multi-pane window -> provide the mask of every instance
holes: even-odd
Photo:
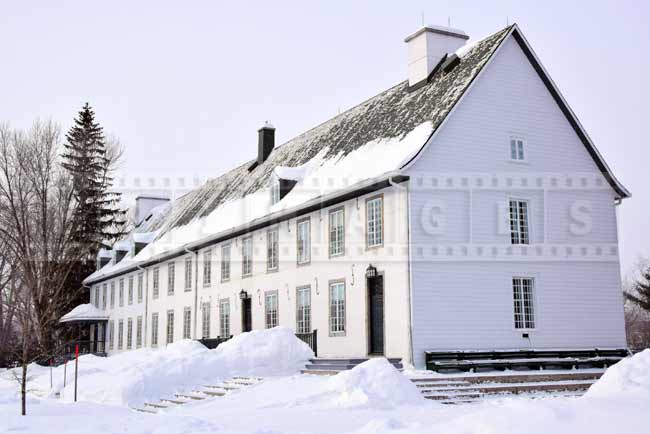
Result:
[[[134,280],[133,276],[130,276],[128,282],[128,304],[131,305],[133,304],[134,281]]]
[[[132,318],[128,318],[127,321],[127,336],[126,343],[127,349],[131,349],[132,347],[133,326],[133,323]]]
[[[119,305],[120,307],[124,306],[124,279],[120,279],[119,282]]]
[[[115,334],[114,327],[115,327],[114,320],[110,320],[109,322],[108,337],[108,345],[111,350],[114,348],[114,332]]]
[[[311,333],[311,290],[309,286],[304,287],[300,287],[297,289],[296,306],[297,310],[296,315],[296,329],[297,333]]]
[[[265,293],[265,328],[271,328],[278,326],[278,291],[273,291]]]
[[[185,291],[187,291],[191,290],[192,286],[192,258],[190,257],[186,257],[185,260],[185,287],[184,285]]]
[[[509,200],[509,207],[510,225],[511,233],[511,244],[529,244],[528,207],[528,202],[521,200]]]
[[[191,337],[191,307],[185,307],[183,313],[183,339],[190,339]]]
[[[345,282],[332,282],[329,286],[329,316],[330,334],[345,334]]]
[[[203,255],[203,286],[211,286],[211,274],[212,258],[212,254],[211,250],[207,250]]]
[[[174,333],[174,311],[172,310],[168,310],[167,313],[167,318],[166,339],[166,343],[169,344],[173,343]]]
[[[143,321],[143,317],[138,315],[136,325],[136,348],[140,348],[142,345]]]
[[[339,208],[334,210],[330,211],[329,216],[329,256],[339,256],[344,254],[345,245],[344,224],[344,208]]]
[[[168,265],[168,286],[167,291],[168,295],[172,295],[174,294],[175,274],[175,263],[171,261]]]
[[[210,322],[211,318],[210,303],[205,301],[202,305],[202,339],[208,339],[210,336]]]
[[[521,138],[512,137],[510,140],[510,156],[511,160],[520,161],[525,161],[524,148],[524,140]]]
[[[221,247],[222,252],[221,259],[221,281],[228,281],[230,278],[230,272],[231,250],[231,244],[226,244]]]
[[[277,228],[267,231],[267,271],[273,271],[278,269],[279,245],[279,232]]]
[[[159,296],[159,274],[160,276],[159,270],[160,272],[159,267],[155,267],[153,268],[152,289],[152,295],[154,299],[158,298]]]
[[[253,241],[252,237],[247,237],[242,239],[242,276],[250,276],[252,273],[252,265],[253,245]]]
[[[155,348],[158,344],[158,332],[159,314],[157,313],[152,313],[151,322],[151,346]]]
[[[123,336],[124,326],[123,321],[121,318],[118,322],[118,332],[117,336],[118,346],[118,350],[122,350],[123,348]]]
[[[516,329],[531,329],[535,328],[534,304],[533,295],[533,286],[534,282],[532,278],[521,278],[517,277],[512,279],[514,307],[514,323]]]
[[[143,301],[143,290],[144,272],[143,274],[142,272],[138,274],[137,279],[137,302],[140,303]]]
[[[309,218],[298,220],[297,227],[297,264],[304,264],[309,263],[311,258],[310,229],[310,222]]]
[[[271,178],[271,182],[270,197],[271,205],[273,205],[279,202],[280,200],[280,184],[278,179],[274,176]]]
[[[111,309],[115,307],[115,282],[113,281],[111,282],[110,283],[110,305]]]
[[[374,247],[383,245],[383,198],[381,196],[366,200],[366,237],[367,247]]]
[[[105,310],[107,306],[107,285],[105,284],[103,284],[102,289],[102,308]]]
[[[229,299],[221,299],[219,303],[220,325],[220,337],[230,337],[230,304]]]

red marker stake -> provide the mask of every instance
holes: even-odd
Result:
[[[78,369],[78,365],[79,347],[78,342],[75,347],[75,369],[74,390],[74,402],[77,402],[77,387]]]

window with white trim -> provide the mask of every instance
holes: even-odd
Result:
[[[330,257],[339,256],[344,254],[345,246],[344,215],[344,207],[329,211],[329,253]]]
[[[275,176],[271,176],[270,197],[270,201],[271,205],[277,204],[280,200],[280,184],[279,179]]]
[[[534,285],[534,279],[532,278],[514,277],[512,280],[514,308],[514,323],[516,329],[535,329],[534,299],[533,295]]]
[[[278,292],[276,291],[265,292],[265,328],[272,328],[278,326]]]
[[[172,310],[168,310],[167,313],[166,335],[166,343],[169,344],[173,343],[174,337],[174,311]]]
[[[511,200],[509,202],[509,210],[511,234],[511,244],[515,245],[520,244],[529,244],[528,206],[527,201],[521,200]]]
[[[202,305],[202,339],[208,339],[210,336],[210,328],[211,312],[210,310],[211,306],[210,302],[203,302]]]
[[[345,302],[345,282],[331,282],[329,285],[329,316],[330,334],[334,335],[341,334],[345,334],[345,313],[346,309]]]
[[[305,264],[309,263],[311,258],[310,221],[309,217],[298,221],[297,224],[297,264]]]
[[[267,231],[267,271],[273,271],[278,270],[279,242],[279,232],[277,228]]]
[[[142,344],[143,330],[143,319],[142,315],[137,317],[136,328],[136,348],[141,348]]]
[[[174,294],[175,278],[175,263],[171,261],[168,265],[168,284],[167,293],[168,295],[172,295]]]
[[[252,273],[253,238],[250,236],[242,239],[242,276],[250,276]]]
[[[203,286],[208,288],[211,284],[211,277],[212,255],[212,251],[208,250],[203,253]]]
[[[127,321],[127,334],[126,345],[127,349],[131,349],[132,347],[133,326],[133,323],[132,318],[128,318]]]
[[[366,201],[366,244],[368,248],[373,247],[377,247],[383,245],[383,196],[379,196]]]
[[[112,310],[115,306],[115,283],[116,282],[112,281],[110,283],[110,307]]]
[[[230,304],[229,299],[221,299],[219,302],[220,326],[220,337],[224,338],[230,336]]]
[[[105,311],[107,307],[107,284],[103,284],[102,289],[102,307]]]
[[[159,267],[155,267],[153,268],[152,287],[152,295],[155,300],[159,297],[159,278],[160,272]]]
[[[114,337],[115,331],[114,329],[115,325],[114,320],[110,320],[109,322],[108,339],[108,345],[111,350],[114,349]]]
[[[159,318],[159,314],[157,313],[152,313],[151,322],[151,346],[155,348],[158,344],[158,334]]]
[[[124,306],[124,279],[120,279],[119,282],[119,305],[120,307]]]
[[[140,272],[137,277],[137,302],[140,303],[143,301],[143,291],[144,273]]]
[[[185,307],[183,313],[183,339],[190,339],[191,337],[191,307]]]
[[[192,287],[192,257],[186,257],[185,260],[185,285],[184,287],[185,291],[191,291]]]
[[[297,288],[296,305],[296,332],[302,334],[311,333],[311,290],[310,286],[306,286]]]
[[[221,281],[228,281],[230,278],[230,273],[231,251],[231,244],[222,245],[221,252]]]
[[[134,286],[134,280],[133,276],[129,276],[128,285],[128,305],[132,305],[133,304]]]
[[[123,321],[121,318],[118,322],[118,334],[117,338],[118,344],[118,350],[122,350],[123,348],[123,338],[124,326]]]
[[[524,139],[519,137],[510,137],[510,159],[514,161],[525,161],[524,146]]]

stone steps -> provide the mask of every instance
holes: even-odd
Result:
[[[368,360],[368,358],[317,358],[309,360],[309,362],[301,372],[306,374],[325,375],[334,375],[340,372],[351,369]],[[399,370],[404,369],[401,363],[401,359],[388,358],[388,361]]]
[[[160,411],[184,405],[191,402],[198,402],[213,398],[217,398],[254,385],[264,381],[259,377],[234,377],[231,379],[223,382],[217,385],[204,385],[199,389],[195,389],[190,392],[176,392],[173,397],[163,397],[157,402],[145,402],[142,407],[134,407],[133,410],[144,413],[152,414],[156,414]]]

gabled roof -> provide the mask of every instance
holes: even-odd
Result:
[[[346,178],[343,184],[330,190],[332,194],[349,190],[350,185],[374,183],[387,174],[394,175],[413,162],[429,140],[439,129],[508,36],[515,35],[530,59],[538,64],[538,70],[554,95],[559,94],[515,24],[455,52],[458,57],[450,68],[444,67],[444,60],[431,74],[425,84],[413,90],[406,80],[277,147],[264,162],[250,172],[251,160],[179,198],[136,231],[157,232],[157,239],[135,257],[128,256],[118,264],[110,264],[87,278],[86,283],[101,281],[111,276],[125,273],[197,247],[215,239],[245,230],[253,222],[285,210],[309,206],[318,198],[331,200],[324,183],[335,178]],[[277,169],[302,166],[301,177],[307,174],[283,200],[280,207],[258,204],[260,193],[266,190],[271,174],[284,172]],[[596,162],[621,198],[629,195],[613,176],[560,95],[558,101],[587,147]],[[318,186],[316,194],[308,188],[312,181]],[[241,207],[254,209],[242,216]]]

